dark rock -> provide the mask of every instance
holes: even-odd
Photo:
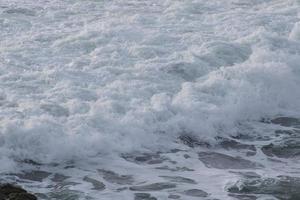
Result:
[[[157,167],[154,169],[164,170],[173,171],[171,172],[182,171],[193,171],[195,170],[185,167],[178,167],[172,168],[168,166],[160,166],[162,167]]]
[[[195,180],[188,178],[177,176],[159,176],[171,182],[182,183],[197,184],[197,182]]]
[[[27,191],[17,186],[9,184],[2,184],[4,185],[0,185],[0,200],[37,200],[37,197],[32,194],[28,193],[27,192]]]
[[[246,156],[249,156],[247,157],[252,156],[256,155],[256,150],[255,152],[251,151],[247,151],[249,152],[246,152]]]
[[[245,152],[247,156],[254,156],[256,153],[256,147],[254,145],[246,144],[242,143],[232,139],[224,138],[217,138],[217,140],[221,140],[218,146],[219,146],[227,150],[237,150],[243,152]]]
[[[135,154],[125,154],[121,156],[126,160],[130,162],[133,162],[139,164],[158,164],[162,163],[168,159],[163,157],[162,157],[157,153],[149,154],[151,153],[139,153]]]
[[[120,187],[122,188],[117,188],[116,191],[119,192],[126,190],[128,190],[128,187]]]
[[[0,188],[0,193],[6,195],[8,195],[14,193],[26,193],[26,190],[25,190],[20,187],[9,184],[3,184],[5,185],[1,185]]]
[[[158,191],[166,189],[175,188],[176,186],[176,184],[166,182],[163,182],[159,183],[155,183],[147,185],[137,186],[133,186],[129,188],[130,190],[135,191]]]
[[[271,124],[269,123],[275,124],[286,127],[294,127],[299,128],[300,126],[300,120],[299,118],[291,117],[276,117],[278,118],[270,119],[265,119],[261,120],[262,123],[266,123]]]
[[[105,180],[110,183],[115,183],[121,185],[131,185],[134,181],[133,177],[130,175],[120,175],[112,171],[105,170],[101,169],[98,170],[98,171],[103,178]]]
[[[300,129],[294,129],[293,132],[294,134],[299,135],[300,133]]]
[[[93,186],[92,190],[93,188],[93,190],[97,190],[101,191],[105,189],[105,185],[101,182],[97,180],[90,178],[86,176],[86,177],[83,178],[83,180],[92,184]]]
[[[134,200],[157,200],[157,198],[151,196],[150,194],[146,193],[135,193],[135,197]]]
[[[24,179],[32,181],[37,181],[42,182],[43,180],[44,179],[51,175],[51,173],[43,171],[36,170],[34,171],[28,172],[24,172],[21,174],[14,174],[17,176],[22,179]]]
[[[27,193],[13,193],[9,195],[9,200],[37,200],[37,197],[31,194]]]
[[[163,163],[163,160],[158,159],[156,160],[151,160],[148,162],[146,163],[151,165],[155,164],[159,164]]]
[[[276,129],[275,134],[277,137],[280,136],[285,135],[289,135],[290,136],[295,134],[295,131],[289,130],[277,130]]]
[[[69,178],[70,177],[60,174],[56,174],[58,173],[54,174],[54,176],[50,179],[54,182],[62,182]]]
[[[236,135],[232,136],[231,137],[231,138],[239,140],[250,141],[269,141],[271,139],[270,136],[264,136],[259,133],[253,132],[251,134],[245,133],[240,133]]]
[[[68,165],[63,168],[65,169],[70,169],[75,168],[75,165]]]
[[[228,192],[235,194],[256,195],[271,195],[281,200],[299,200],[300,198],[300,178],[284,176],[280,176],[276,178],[259,178],[247,179],[239,181],[234,185],[228,188]]]
[[[192,148],[197,147],[210,147],[210,144],[206,142],[200,141],[195,136],[189,135],[180,135],[178,139],[184,144]]]
[[[41,166],[42,164],[33,160],[29,159],[24,159],[26,160],[21,161],[27,164],[33,165],[36,166]]]
[[[276,124],[287,127],[300,127],[300,119],[289,117],[279,117],[274,119],[273,120],[272,118],[271,123]]]
[[[210,168],[225,169],[253,169],[262,167],[263,166],[259,164],[239,157],[234,157],[219,153],[213,152],[202,152],[200,153],[199,154],[199,158],[205,165],[206,166]]]
[[[191,158],[191,156],[187,154],[185,154],[183,155],[185,159]]]
[[[170,152],[173,153],[177,153],[185,150],[177,149],[171,149]]]
[[[40,193],[35,193],[35,195],[36,195],[38,199],[48,199],[48,196],[46,194]]]
[[[208,195],[209,194],[204,191],[199,189],[189,189],[191,190],[187,190],[183,192],[185,195],[195,197],[207,197]]]
[[[255,152],[256,152],[256,149],[254,145],[245,144],[238,142],[234,140],[228,139],[223,139],[221,140],[223,141],[219,142],[219,144],[222,148],[227,149],[244,150],[249,150]]]
[[[300,156],[300,140],[299,138],[295,140],[292,140],[284,141],[279,144],[274,144],[272,143],[268,145],[263,146],[261,149],[264,154],[268,156],[275,156],[281,158],[290,158]]]
[[[152,156],[150,155],[142,155],[144,156],[139,156],[135,157],[135,161],[140,162],[146,162],[152,159]]]

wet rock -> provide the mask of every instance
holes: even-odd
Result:
[[[266,136],[262,135],[261,134],[256,132],[252,132],[251,134],[245,133],[240,133],[237,135],[232,136],[230,137],[237,140],[252,141],[269,141],[271,139],[270,136]]]
[[[188,196],[197,197],[207,197],[208,195],[209,194],[204,191],[199,189],[191,189],[189,190],[185,190],[183,193]]]
[[[65,169],[70,169],[75,168],[75,165],[68,165],[63,168]]]
[[[41,166],[42,164],[30,159],[26,159],[21,162],[23,162],[27,164],[33,165],[36,166]]]
[[[60,183],[56,184],[56,187],[65,188],[63,187],[75,186],[80,184],[80,183],[69,181],[64,181],[62,182],[58,182]]]
[[[103,177],[103,179],[110,183],[113,183],[121,185],[131,185],[134,181],[133,177],[130,175],[120,175],[112,171],[105,170],[101,169],[98,170],[99,174]]]
[[[168,159],[163,157],[162,157],[157,153],[150,154],[150,153],[139,153],[135,154],[125,154],[121,156],[126,160],[130,162],[133,162],[139,164],[158,164],[162,163]]]
[[[170,152],[172,153],[176,153],[184,151],[185,150],[177,149],[171,149]]]
[[[31,194],[27,193],[13,193],[9,195],[9,200],[37,200],[37,197]]]
[[[167,197],[170,199],[180,199],[180,195],[171,194]]]
[[[143,154],[145,155],[135,157],[135,161],[140,162],[144,162],[151,161],[154,156],[153,156],[149,154]]]
[[[295,140],[290,140],[282,142],[279,144],[274,144],[272,143],[268,145],[263,146],[261,149],[264,154],[268,156],[275,156],[281,158],[291,158],[300,156],[300,138],[299,138]]]
[[[256,147],[254,145],[244,144],[234,140],[222,138],[222,140],[223,141],[219,142],[219,145],[223,148],[228,150],[232,149],[237,150],[247,150],[251,151],[256,152]]]
[[[163,160],[157,159],[155,160],[151,160],[148,162],[146,163],[151,165],[154,164],[159,164],[163,163]]]
[[[218,146],[227,150],[235,150],[243,152],[245,152],[247,156],[254,156],[256,153],[256,147],[254,145],[246,144],[242,143],[232,139],[224,138],[217,138],[217,140],[221,140]]]
[[[146,193],[135,193],[135,197],[134,200],[157,200],[157,198],[151,196],[150,194]]]
[[[300,129],[293,129],[293,133],[297,135],[299,135],[300,133]]]
[[[35,195],[36,195],[38,199],[48,199],[48,196],[46,194],[40,193],[35,193]]]
[[[165,182],[161,182],[159,183],[155,183],[146,185],[138,186],[133,186],[129,188],[130,190],[135,191],[159,191],[161,190],[175,188],[176,186],[176,184],[172,183]]]
[[[276,124],[287,127],[300,127],[300,119],[289,117],[279,117],[274,119],[273,120],[272,118],[271,123]]]
[[[263,167],[259,164],[239,157],[234,157],[219,153],[213,152],[202,152],[200,153],[199,154],[199,158],[205,165],[206,166],[210,168],[225,169],[251,169]]]
[[[0,185],[0,193],[4,195],[8,195],[14,193],[26,193],[27,191],[17,186],[16,186],[9,184],[2,184],[4,185]]]
[[[289,130],[277,130],[276,129],[275,134],[278,138],[278,136],[286,135],[290,136],[295,134],[295,131]]]
[[[37,197],[32,194],[29,193],[25,190],[17,186],[16,186],[9,184],[2,184],[4,185],[0,185],[0,200],[37,200]]]
[[[54,176],[50,179],[54,182],[62,182],[69,178],[70,177],[60,174],[56,174],[58,173],[54,174]]]
[[[128,187],[120,187],[122,188],[117,188],[116,191],[119,192],[126,190],[128,190]]]
[[[189,135],[180,135],[178,139],[184,144],[192,148],[197,147],[210,147],[210,144],[199,140],[195,136]]]
[[[251,151],[247,151],[249,152],[246,152],[246,156],[249,156],[247,157],[251,156],[255,156],[256,154],[256,150],[255,152]]]
[[[300,178],[284,176],[280,176],[276,178],[262,178],[246,179],[238,181],[237,183],[230,187],[228,189],[229,192],[234,194],[247,195],[271,195],[281,200],[296,200],[300,199]]]
[[[191,156],[187,154],[185,154],[183,155],[185,159],[191,158]]]
[[[195,180],[183,177],[177,176],[159,176],[171,182],[180,183],[196,184],[198,183],[195,181]]]
[[[193,171],[195,170],[185,167],[178,167],[172,168],[168,166],[160,166],[162,167],[157,167],[154,169],[165,170],[175,172],[179,171],[183,172],[184,171]]]
[[[105,185],[101,182],[97,180],[90,178],[86,176],[86,177],[83,178],[83,180],[92,184],[93,186],[92,190],[93,188],[93,190],[97,190],[101,191],[105,189]]]
[[[29,172],[24,172],[21,174],[14,174],[21,179],[25,179],[26,180],[42,182],[43,180],[44,179],[51,175],[51,173],[43,171],[36,170]]]

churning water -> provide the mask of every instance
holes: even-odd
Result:
[[[0,0],[0,170],[3,181],[14,181],[39,194],[41,199],[166,199],[170,198],[193,199],[214,199],[259,198],[289,199],[294,198],[275,194],[279,189],[269,192],[244,192],[241,181],[242,177],[251,172],[256,181],[263,185],[265,180],[281,181],[282,176],[297,179],[300,175],[300,164],[297,158],[300,154],[299,120],[300,100],[300,23],[299,15],[300,2],[295,0],[86,0]],[[282,146],[294,147],[280,152]]]

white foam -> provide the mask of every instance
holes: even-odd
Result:
[[[1,2],[0,27],[1,44],[0,49],[0,64],[1,106],[0,117],[1,159],[23,159],[28,158],[44,162],[85,158],[99,154],[112,154],[137,150],[171,148],[177,136],[182,133],[190,133],[213,143],[216,135],[234,133],[237,128],[236,123],[256,121],[263,117],[296,114],[300,108],[299,101],[300,97],[299,42],[299,27],[296,14],[298,7],[293,0],[261,1],[244,1],[240,0],[228,1],[167,1],[152,3],[144,1],[99,1],[27,1],[23,4],[13,0]],[[16,13],[10,14],[4,10],[23,6],[32,14]]]

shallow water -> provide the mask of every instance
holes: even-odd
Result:
[[[295,198],[263,192],[245,192],[241,189],[244,172],[255,172],[261,182],[268,178],[281,182],[279,176],[300,177],[299,154],[300,67],[300,43],[299,0],[218,0],[206,1],[202,0],[160,1],[52,0],[48,1],[38,0],[0,0],[0,170],[3,181],[14,181],[41,195],[41,199],[165,199],[170,198],[193,199],[265,199],[272,198],[287,199]],[[241,190],[229,190],[237,181]]]

